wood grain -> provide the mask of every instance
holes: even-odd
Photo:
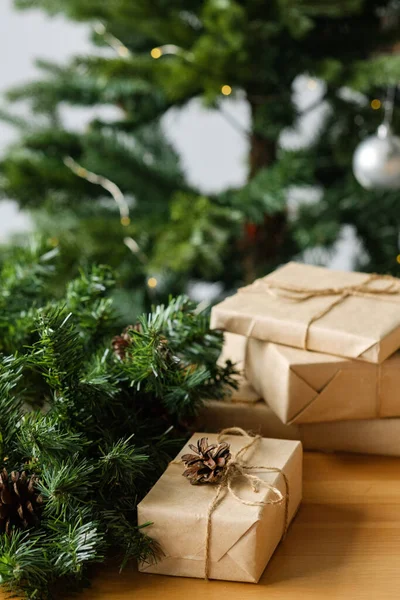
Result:
[[[400,459],[349,455],[327,455],[316,453],[305,453],[304,466],[304,498],[302,506],[285,539],[278,548],[258,585],[168,577],[137,573],[132,567],[119,576],[116,569],[106,567],[95,577],[92,587],[79,596],[80,600],[226,600],[396,600],[400,597]],[[0,600],[6,597],[0,594]]]

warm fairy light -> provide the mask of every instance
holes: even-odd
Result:
[[[314,79],[310,78],[307,83],[307,88],[311,90],[318,88],[317,87],[317,81]]]
[[[94,25],[94,30],[100,35],[104,35],[106,31],[106,29],[103,23],[99,22]]]
[[[397,263],[400,264],[400,254],[398,254],[396,258]]]
[[[118,54],[122,57],[127,57],[129,54],[129,50],[126,46],[122,45],[121,44],[118,48]]]
[[[150,277],[147,283],[148,287],[152,288],[156,288],[158,283],[157,279],[154,277]]]
[[[227,96],[231,94],[232,93],[232,89],[230,85],[224,85],[221,87],[221,91],[223,95]]]
[[[121,219],[121,223],[123,226],[127,226],[129,225],[131,221],[129,216],[123,216]]]
[[[93,184],[100,186],[110,194],[118,207],[120,215],[120,221],[123,225],[127,225],[130,223],[129,216],[129,207],[122,191],[114,182],[100,175],[89,171],[69,156],[65,156],[63,162],[73,173],[82,178],[83,178]]]
[[[57,247],[59,244],[59,239],[55,236],[54,236],[49,239],[49,244],[53,247]]]
[[[156,47],[152,49],[150,53],[152,58],[155,59],[157,59],[161,57],[162,56],[162,52],[160,48],[158,47]]]
[[[381,108],[381,101],[378,99],[373,99],[371,102],[371,107],[373,110],[377,110]]]

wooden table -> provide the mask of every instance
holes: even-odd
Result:
[[[351,455],[327,455],[316,453],[306,453],[304,463],[304,498],[302,506],[285,539],[279,546],[258,585],[179,578],[137,573],[129,568],[120,576],[113,569],[104,569],[93,582],[92,588],[77,597],[81,600],[280,600],[398,600],[400,596],[400,459]]]

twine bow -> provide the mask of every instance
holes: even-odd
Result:
[[[390,295],[394,296],[400,294],[400,283],[398,279],[389,275],[380,275],[375,273],[370,275],[364,282],[355,285],[338,287],[316,288],[312,288],[302,287],[270,280],[259,280],[253,284],[239,291],[246,293],[252,293],[254,290],[254,285],[262,287],[266,292],[278,298],[284,298],[296,302],[302,302],[317,297],[337,296],[330,304],[312,316],[306,325],[302,345],[303,349],[308,349],[308,345],[309,331],[312,324],[327,314],[336,306],[350,296],[354,296],[366,298],[372,298],[381,295]],[[389,282],[387,286],[380,288],[374,287],[370,287],[370,283],[377,280]],[[253,319],[250,324],[246,336],[250,338],[257,320]]]
[[[244,463],[244,455],[258,443],[262,439],[260,435],[252,436],[247,432],[241,428],[237,427],[223,429],[218,435],[218,443],[224,435],[238,435],[246,437],[250,439],[249,443],[239,450],[231,459],[227,465],[217,489],[214,497],[208,508],[207,515],[205,543],[205,554],[204,577],[207,581],[209,577],[212,516],[225,493],[229,493],[235,500],[246,506],[263,506],[273,504],[280,504],[285,503],[284,524],[282,539],[286,535],[288,524],[289,492],[289,483],[286,474],[280,469],[275,467],[248,465]],[[250,486],[254,492],[258,493],[262,486],[270,490],[274,495],[274,497],[263,501],[250,500],[246,500],[240,497],[234,489],[235,482],[239,477],[243,478]],[[277,488],[257,476],[248,473],[253,470],[280,473],[283,477],[285,484],[285,495]]]

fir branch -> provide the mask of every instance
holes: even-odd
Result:
[[[45,513],[47,516],[64,517],[73,513],[76,507],[82,507],[87,501],[92,488],[96,485],[96,479],[92,476],[95,469],[95,465],[90,463],[87,459],[80,459],[78,454],[70,459],[60,462],[54,462],[51,464],[44,464],[42,468],[41,477],[38,483],[38,488],[45,502]]]
[[[143,476],[143,470],[147,465],[149,456],[139,451],[131,442],[134,436],[132,435],[126,439],[121,439],[112,444],[108,444],[103,452],[101,450],[100,463],[100,483],[109,491],[109,487],[123,486],[128,491],[134,492],[136,486],[138,477]]]
[[[103,404],[109,402],[113,397],[117,395],[120,390],[120,382],[113,371],[111,362],[112,360],[111,353],[111,349],[107,348],[105,349],[101,348],[97,353],[90,357],[82,370],[79,381],[79,393],[86,397],[87,402],[98,403]]]
[[[178,361],[173,355],[168,347],[167,341],[164,335],[157,326],[152,323],[153,319],[140,318],[139,322],[142,328],[141,331],[132,330],[132,343],[128,358],[120,363],[120,368],[122,372],[129,380],[129,385],[138,391],[153,392],[159,396],[162,394],[165,379],[174,367]]]
[[[10,444],[14,434],[16,424],[19,423],[22,413],[22,400],[14,393],[21,380],[24,360],[15,356],[10,356],[1,358],[0,367],[0,459],[4,459],[4,453],[11,451]]]
[[[98,522],[92,520],[92,515],[87,511],[81,511],[74,519],[66,521],[57,520],[51,523],[50,528],[51,536],[49,540],[50,549],[54,563],[54,568],[58,577],[73,576],[81,577],[84,568],[90,563],[102,561],[104,558],[105,544],[104,533],[102,532]]]
[[[33,534],[30,532],[15,532],[12,536],[0,535],[0,582],[10,594],[20,593],[28,600],[35,599],[39,600],[46,595],[46,590],[54,575],[53,567],[43,544],[44,540],[43,534]]]
[[[112,510],[103,511],[103,519],[108,525],[108,530],[114,545],[122,554],[122,558],[120,570],[121,572],[130,560],[135,559],[141,562],[155,562],[161,553],[161,550],[156,542],[143,531],[150,523],[143,524],[139,527],[136,523],[136,514],[135,521],[131,522],[126,516]]]
[[[37,527],[22,534],[16,529],[10,539],[0,538],[0,575],[2,583],[14,592],[24,591],[27,598],[48,599],[57,586],[78,586],[84,581],[86,565],[103,559],[110,545],[122,553],[122,566],[130,559],[155,560],[158,550],[157,545],[137,525],[136,506],[181,444],[175,439],[174,425],[192,413],[210,393],[222,395],[232,370],[230,365],[217,367],[213,364],[221,345],[221,335],[209,331],[207,313],[198,313],[194,304],[182,296],[140,318],[137,327],[129,329],[126,355],[121,360],[112,351],[114,309],[108,295],[114,283],[108,268],[94,267],[69,284],[65,297],[50,303],[39,280],[32,297],[34,305],[29,317],[35,324],[31,344],[21,348],[19,331],[15,333],[14,354],[0,359],[0,449],[2,457],[17,470],[25,470],[35,475],[35,491],[43,504]],[[21,315],[12,313],[9,332],[21,326]]]
[[[72,393],[70,385],[76,376],[78,365],[82,365],[84,361],[84,351],[82,342],[79,338],[74,325],[71,312],[67,313],[63,307],[55,306],[39,312],[36,330],[40,340],[33,345],[29,358],[32,367],[40,371],[50,387],[60,394],[68,396]]]
[[[65,423],[61,423],[56,413],[44,414],[39,411],[33,411],[24,415],[20,422],[16,443],[18,451],[24,459],[32,459],[36,460],[40,458],[42,461],[60,459],[73,455],[79,447],[83,451],[87,443],[82,434],[72,431],[67,428]]]

